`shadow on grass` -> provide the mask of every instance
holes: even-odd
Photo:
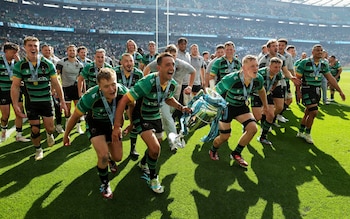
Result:
[[[296,139],[292,147],[287,147],[283,144],[283,140],[279,141],[274,141],[274,147],[265,146],[263,149],[263,155],[259,154],[253,147],[248,146],[249,151],[254,155],[251,162],[251,167],[258,179],[257,190],[260,197],[267,201],[264,213],[262,218],[273,218],[273,210],[271,207],[276,203],[280,205],[282,209],[285,218],[301,218],[307,214],[304,210],[300,211],[300,201],[298,195],[297,187],[305,183],[313,180],[316,176],[320,183],[329,191],[335,195],[350,196],[350,192],[348,189],[350,185],[350,176],[336,160],[331,156],[321,151],[314,145],[306,143],[301,139]]]
[[[28,159],[14,167],[6,171],[1,175],[0,188],[7,186],[8,187],[0,192],[0,197],[6,197],[19,191],[30,183],[30,181],[36,177],[49,173],[53,171],[66,161],[83,152],[90,149],[89,145],[85,144],[73,145],[69,147],[65,147],[58,145],[56,145],[50,148],[43,147],[44,151],[44,159],[40,161],[34,161],[34,155],[35,149],[30,143],[26,143],[31,145],[28,145],[24,150],[20,150],[12,154],[10,152],[10,157],[15,157],[20,160],[23,160],[23,157],[28,157]],[[76,138],[75,140],[81,142],[86,142],[86,136],[82,135]],[[7,155],[6,159],[1,159],[1,163],[8,162],[9,158]],[[8,151],[11,148],[6,147]],[[3,160],[7,160],[6,162]]]
[[[95,167],[90,169],[82,175],[78,177],[64,189],[62,193],[50,203],[45,205],[46,198],[50,196],[53,191],[60,186],[60,182],[58,182],[50,188],[47,192],[37,199],[27,213],[25,218],[145,218],[155,212],[160,214],[164,218],[170,218],[171,211],[168,211],[168,206],[173,200],[168,197],[170,193],[170,186],[175,177],[175,174],[165,176],[162,180],[162,184],[166,187],[164,194],[155,194],[141,177],[141,171],[136,164],[122,179],[115,188],[111,185],[114,196],[111,200],[104,200],[99,190],[100,181],[96,175],[97,171]],[[118,173],[111,178],[118,177],[130,159],[128,158],[120,164]]]
[[[343,104],[335,102],[330,103],[332,104],[326,105],[320,105],[320,109],[325,113],[332,116],[336,116],[341,118],[345,120],[349,120],[348,115],[347,115],[350,111],[350,106]]]
[[[246,217],[250,207],[255,206],[257,202],[262,200],[265,206],[263,212],[256,218],[274,218],[276,211],[276,204],[280,206],[284,217],[293,219],[302,218],[307,215],[308,211],[313,210],[310,206],[306,206],[301,210],[299,194],[297,187],[311,181],[316,177],[321,184],[334,195],[328,198],[335,196],[350,196],[350,176],[339,163],[331,155],[327,154],[320,150],[314,145],[306,143],[303,139],[299,139],[295,137],[296,131],[291,129],[288,135],[273,138],[273,146],[262,146],[262,152],[250,145],[247,146],[247,150],[253,155],[248,171],[253,171],[257,180],[250,179],[245,171],[234,163],[230,168],[227,164],[232,162],[225,156],[229,154],[227,143],[221,146],[219,152],[221,156],[219,161],[211,161],[207,153],[212,143],[205,143],[201,148],[198,144],[193,152],[192,159],[198,165],[195,171],[195,181],[200,188],[209,191],[209,195],[196,190],[192,191],[198,210],[198,214],[200,218],[244,218]],[[289,122],[297,125],[297,119],[296,117]],[[237,183],[241,189],[232,186]]]
[[[245,169],[241,168],[235,162],[233,166],[227,165],[231,162],[229,156],[231,150],[226,142],[221,146],[219,151],[220,161],[212,161],[209,157],[208,152],[212,143],[206,143],[201,147],[197,144],[192,155],[192,160],[198,165],[195,171],[195,180],[198,186],[199,187],[209,191],[209,195],[202,194],[200,191],[194,190],[190,193],[193,195],[197,207],[199,218],[245,218],[248,212],[250,206],[255,205],[258,200],[258,196],[254,192],[255,184],[248,179],[245,173]],[[232,184],[238,181],[238,177],[233,172],[237,172],[241,173],[240,182],[243,182],[246,186],[254,188],[241,191],[231,188]]]

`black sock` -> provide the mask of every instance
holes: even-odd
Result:
[[[261,138],[266,139],[267,137],[268,132],[272,124],[266,121],[264,121],[264,123],[262,125],[262,131]]]
[[[137,138],[131,138],[130,136],[131,150],[132,152],[135,148],[137,140]]]
[[[148,150],[146,150],[144,155],[140,162],[143,166],[144,165],[146,164],[146,159],[148,155]]]
[[[233,150],[232,155],[240,155],[244,148],[244,146],[238,144],[234,151]]]
[[[97,166],[98,172],[98,174],[100,178],[101,182],[101,183],[106,184],[109,182],[108,175],[108,167],[107,167],[103,169],[102,169],[98,167]]]
[[[266,115],[264,114],[263,113],[261,119],[261,123],[262,125],[265,120],[266,122]]]
[[[147,162],[150,172],[150,179],[153,179],[157,177],[156,171],[157,159],[153,159],[148,155],[147,154],[146,161]]]
[[[210,150],[214,152],[215,152],[219,149],[217,148],[213,145],[212,145]]]

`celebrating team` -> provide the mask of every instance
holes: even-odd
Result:
[[[120,57],[120,62],[115,65],[108,58],[104,49],[96,49],[93,61],[86,58],[87,48],[73,45],[67,46],[67,57],[60,60],[54,58],[52,46],[43,45],[39,54],[40,42],[36,37],[26,37],[24,41],[25,57],[21,59],[18,55],[19,46],[9,42],[4,44],[4,54],[0,59],[0,78],[1,140],[5,142],[11,103],[16,115],[16,141],[25,142],[30,141],[21,135],[23,118],[28,118],[30,126],[32,144],[35,148],[35,160],[42,160],[44,155],[41,144],[40,119],[42,119],[47,138],[47,144],[50,148],[55,144],[54,133],[54,115],[56,119],[56,132],[64,133],[63,142],[66,147],[71,144],[69,136],[76,123],[78,133],[83,134],[81,123],[86,120],[86,133],[97,154],[97,169],[101,184],[100,190],[104,198],[113,198],[108,176],[108,166],[111,172],[117,172],[117,162],[121,160],[123,151],[122,138],[129,133],[131,146],[130,157],[137,159],[139,154],[136,150],[137,135],[141,136],[147,147],[139,165],[151,189],[158,194],[164,191],[156,171],[164,128],[168,134],[176,131],[176,116],[193,111],[186,104],[201,89],[208,87],[220,94],[227,101],[228,115],[223,115],[219,123],[219,133],[208,150],[210,159],[219,161],[218,150],[222,144],[228,140],[231,134],[231,123],[233,118],[243,125],[243,132],[235,148],[229,156],[242,167],[247,168],[248,162],[243,159],[242,152],[257,132],[257,122],[260,121],[262,131],[258,139],[263,145],[273,145],[266,136],[273,125],[278,126],[276,120],[283,122],[288,120],[282,116],[283,111],[291,104],[292,97],[289,80],[294,83],[296,90],[296,101],[301,101],[306,106],[297,136],[312,144],[311,128],[316,117],[321,96],[320,91],[322,80],[327,80],[332,91],[331,96],[334,100],[334,90],[338,91],[344,101],[345,96],[338,84],[341,71],[340,63],[332,55],[329,62],[323,58],[323,47],[318,44],[313,46],[311,56],[295,61],[295,55],[287,52],[295,50],[294,45],[287,46],[288,41],[284,39],[268,41],[259,59],[252,55],[247,55],[240,61],[235,55],[235,45],[231,40],[217,47],[217,57],[210,62],[199,55],[198,45],[194,44],[190,46],[190,53],[186,52],[187,38],[179,38],[177,45],[168,45],[164,53],[157,54],[154,41],[149,42],[149,53],[142,55],[137,52],[137,44],[132,40],[128,40],[126,45],[127,51]],[[62,109],[66,118],[65,132],[60,121]],[[171,151],[176,152],[178,146],[169,141]],[[123,130],[125,117],[129,119],[129,125]],[[71,101],[76,105],[74,111],[71,115]],[[25,96],[24,107],[21,95]]]

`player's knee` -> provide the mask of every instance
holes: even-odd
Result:
[[[279,106],[281,105],[277,105],[276,107],[275,105],[275,112],[278,113],[282,112],[283,108],[283,105]]]
[[[219,130],[220,136],[221,141],[224,141],[228,140],[231,135],[231,129],[227,129],[223,130]]]
[[[54,126],[52,127],[46,128],[46,132],[49,134],[53,134],[55,131]]]
[[[312,116],[316,117],[316,116],[318,112],[318,106],[316,106],[308,108],[309,115]]]
[[[257,131],[256,120],[252,118],[251,118],[247,120],[242,123],[242,126],[243,124],[245,130],[248,132],[253,133],[255,134]]]
[[[148,148],[148,153],[149,157],[155,160],[158,159],[160,151],[160,149],[158,148]]]
[[[32,139],[36,139],[36,138],[40,137],[40,130],[37,130],[36,132],[32,130],[31,131],[31,137]]]
[[[98,153],[98,159],[103,163],[101,164],[107,165],[109,160],[109,155],[108,151],[106,152]]]
[[[33,133],[37,133],[40,132],[40,124],[34,124],[36,125],[31,125],[31,130]]]
[[[112,159],[116,162],[120,162],[122,159],[122,154],[118,155],[116,155],[112,156]]]

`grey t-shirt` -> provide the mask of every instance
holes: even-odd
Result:
[[[74,62],[70,62],[67,57],[62,59],[57,63],[56,68],[58,70],[60,70],[60,72],[62,83],[62,87],[66,87],[73,86],[76,81],[79,74],[82,70],[83,68],[83,64],[77,59],[76,58]]]
[[[191,65],[195,68],[196,72],[195,78],[194,80],[194,84],[192,85],[201,85],[201,79],[200,75],[201,73],[201,69],[204,68],[204,61],[203,57],[200,56],[194,57],[191,56]],[[189,77],[185,77],[182,84],[184,85],[188,85],[189,83],[189,78],[191,77],[187,76]]]

